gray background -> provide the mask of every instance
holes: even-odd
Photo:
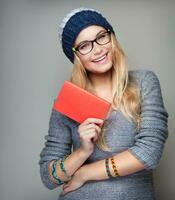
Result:
[[[174,185],[175,175],[174,171],[175,167],[174,150],[175,138],[174,133],[175,127],[174,118],[175,116],[174,95],[175,47],[175,1],[161,0],[148,1],[138,0],[119,1],[89,0],[60,1],[48,0],[20,0],[5,0],[0,2],[0,113],[1,114],[0,121],[0,159],[0,200],[32,200],[30,199],[39,200],[57,199],[59,190],[49,191],[42,185],[39,174],[39,154],[44,145],[44,135],[46,135],[48,130],[48,124],[53,101],[63,81],[68,78],[72,66],[63,54],[58,39],[58,25],[67,12],[74,8],[81,7],[92,7],[101,10],[114,27],[117,36],[127,56],[129,65],[129,69],[149,69],[154,71],[158,76],[162,87],[162,91],[165,105],[169,113],[169,130],[170,134],[166,144],[164,153],[159,165],[154,172],[155,178],[156,194],[158,200],[171,200],[175,199],[175,187]]]

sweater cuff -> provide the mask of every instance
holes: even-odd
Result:
[[[49,171],[48,173],[48,169],[50,162],[51,161],[46,161],[48,162],[43,163],[41,167],[40,166],[40,171],[43,184],[49,189],[52,190],[56,188],[58,186],[52,182],[50,178]]]

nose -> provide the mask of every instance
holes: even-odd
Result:
[[[94,42],[93,47],[93,52],[94,54],[98,54],[101,53],[102,49],[102,46],[97,44],[98,43]]]

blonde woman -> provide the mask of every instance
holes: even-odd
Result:
[[[168,135],[167,122],[168,115],[163,103],[159,81],[156,75],[151,71],[143,70],[127,71],[125,55],[116,37],[117,33],[106,19],[99,11],[92,9],[79,8],[72,11],[64,18],[60,26],[60,30],[59,34],[63,50],[65,54],[73,64],[73,68],[70,79],[71,82],[88,91],[110,102],[111,106],[110,112],[104,121],[100,119],[93,118],[89,118],[80,124],[58,112],[52,110],[49,125],[49,129],[45,145],[41,153],[40,166],[41,179],[47,188],[52,189],[62,185],[62,191],[59,197],[60,200],[82,200],[80,199],[104,200],[108,199],[113,200],[131,200],[138,199],[151,200],[155,199],[152,171],[158,164],[162,154],[164,145]]]

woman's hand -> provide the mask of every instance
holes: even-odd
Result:
[[[64,184],[62,188],[62,191],[60,195],[64,195],[69,192],[75,190],[79,188],[86,182],[85,178],[83,178],[83,174],[81,169],[83,168],[80,168],[80,169],[76,171],[71,180]]]
[[[78,131],[80,138],[81,147],[83,151],[88,153],[92,153],[94,149],[94,143],[96,142],[101,131],[100,125],[101,126],[103,122],[103,120],[95,118],[87,118],[83,123],[79,125],[78,130]]]

